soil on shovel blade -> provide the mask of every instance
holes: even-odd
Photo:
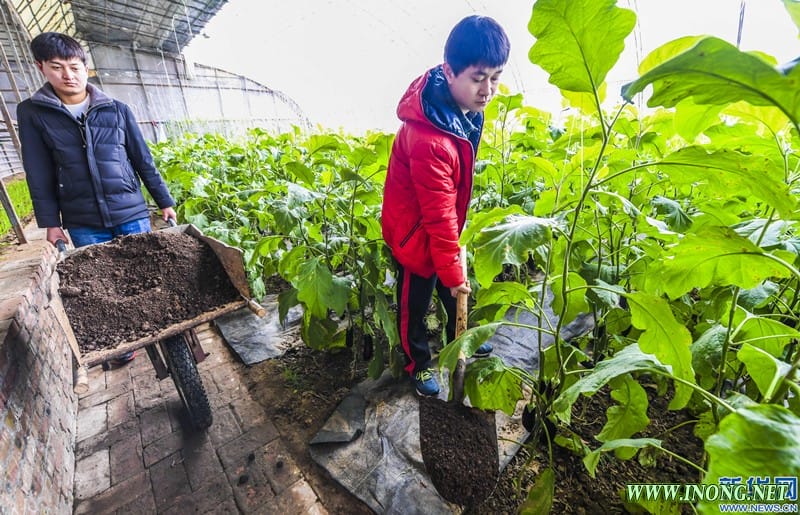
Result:
[[[491,495],[499,476],[499,458],[494,415],[459,403],[444,402],[436,398],[422,397],[419,402],[420,446],[424,463],[434,485],[441,496],[451,502],[468,507],[473,507],[481,503]]]
[[[94,245],[69,256],[57,266],[60,282],[59,293],[82,353],[114,347],[119,344],[154,335],[167,327],[193,318],[203,313],[239,299],[239,295],[212,249],[201,241],[186,234],[160,231],[124,236],[104,244]]]

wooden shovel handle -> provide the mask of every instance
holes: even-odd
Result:
[[[464,293],[459,293],[456,300],[456,313],[455,334],[456,338],[465,332],[467,328],[468,312],[468,294]]]
[[[455,336],[457,338],[467,330],[468,311],[468,294],[460,292],[457,296],[456,301],[456,313]],[[462,272],[466,283],[467,277],[467,263],[466,248],[461,246],[459,258],[462,270]]]
[[[464,377],[466,365],[466,357],[462,350],[459,350],[456,366],[453,375],[452,387],[453,391],[452,401],[459,404],[463,402],[465,396],[464,387]],[[464,293],[458,293],[456,300],[456,312],[455,337],[457,338],[466,331],[468,318],[468,294]],[[460,258],[463,274],[466,280],[467,275],[466,254],[466,247],[461,247]]]

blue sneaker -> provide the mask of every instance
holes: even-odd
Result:
[[[477,358],[484,358],[489,356],[493,351],[493,346],[488,342],[481,345],[475,352],[472,357]]]
[[[439,393],[440,389],[433,370],[431,369],[425,369],[415,373],[412,378],[418,395],[423,396],[434,396]]]
[[[126,365],[135,359],[136,355],[136,351],[131,351],[124,354],[117,358],[112,358],[109,362],[112,366],[119,367]]]

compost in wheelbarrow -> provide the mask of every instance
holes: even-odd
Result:
[[[126,236],[105,244],[85,247],[71,251],[57,267],[60,281],[59,293],[81,354],[80,358],[83,366],[92,366],[144,346],[155,367],[159,379],[171,374],[196,427],[204,428],[211,424],[210,410],[195,364],[205,356],[190,328],[243,306],[250,299],[240,251],[205,236],[193,226],[187,225],[150,233]],[[198,404],[202,415],[197,419]]]

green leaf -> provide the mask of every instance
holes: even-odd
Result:
[[[695,371],[699,378],[699,384],[707,390],[711,389],[717,380],[718,370],[721,363],[723,346],[728,334],[728,328],[720,324],[715,324],[709,328],[691,345],[690,350],[692,354],[692,364]]]
[[[469,399],[472,406],[486,410],[501,410],[510,416],[513,415],[518,401],[523,398],[522,385],[522,380],[519,374],[515,374],[499,357],[492,357],[487,359],[476,360],[468,365],[466,371],[464,379],[465,394]]]
[[[792,20],[797,27],[800,28],[800,3],[796,0],[783,0],[784,5],[786,8]]]
[[[670,249],[665,259],[656,264],[655,269],[650,271],[654,276],[657,291],[665,292],[669,298],[675,299],[695,288],[704,288],[711,285],[718,286],[738,286],[746,289],[753,288],[765,280],[777,277],[783,278],[789,276],[789,270],[774,261],[763,256],[763,251],[747,239],[740,236],[730,229],[723,227],[703,227],[695,234],[687,234],[677,245]]]
[[[704,447],[710,458],[708,472],[704,480],[705,484],[718,484],[721,477],[800,477],[800,419],[784,407],[773,404],[762,404],[745,407],[740,407],[722,419],[717,433],[709,437]],[[719,508],[715,505],[700,506],[713,512]]]
[[[646,371],[657,370],[669,374],[669,369],[660,363],[655,356],[643,353],[640,349],[638,344],[632,344],[627,346],[610,358],[604,359],[593,369],[579,379],[576,383],[562,391],[553,404],[553,413],[568,425],[571,417],[571,408],[579,394],[594,394],[608,382],[621,375],[636,371]]]
[[[755,383],[766,402],[770,401],[775,391],[782,379],[789,371],[791,367],[788,363],[778,360],[765,351],[749,344],[745,343],[737,353],[737,358],[746,365],[748,373]]]
[[[787,218],[792,218],[798,202],[783,180],[783,169],[777,169],[770,160],[769,156],[759,155],[749,155],[729,149],[718,150],[711,152],[700,146],[689,146],[681,149],[654,163],[662,172],[667,174],[675,185],[702,187],[705,195],[721,198],[729,198],[732,192],[745,192],[777,210],[782,215]]]
[[[708,410],[701,413],[693,430],[693,434],[705,442],[711,435],[717,431],[717,426],[714,418],[714,414],[712,410]]]
[[[673,107],[683,99],[692,98],[696,104],[725,105],[742,100],[757,106],[776,106],[796,125],[800,120],[800,91],[794,78],[786,76],[759,57],[738,50],[734,45],[715,37],[705,37],[685,51],[647,71],[638,79],[622,87],[622,96],[629,101],[648,85],[653,84],[653,94],[647,106]],[[677,44],[672,41],[665,46]],[[685,41],[678,44],[685,45]]]
[[[761,124],[768,128],[773,133],[777,133],[782,130],[787,126],[788,121],[786,117],[777,107],[771,106],[754,106],[745,102],[738,102],[724,108],[723,113],[727,115],[731,115],[747,122],[753,122]]]
[[[302,263],[297,268],[297,275],[291,280],[292,284],[298,291],[297,298],[305,305],[307,312],[320,319],[327,318],[328,307],[340,315],[345,311],[350,290],[350,280],[334,276],[318,256]]]
[[[596,478],[595,473],[602,453],[621,450],[628,451],[623,454],[633,456],[640,449],[647,447],[653,447],[661,449],[661,440],[649,438],[639,438],[637,439],[623,439],[613,440],[606,442],[600,447],[584,457],[583,461],[591,477]]]
[[[326,318],[318,318],[307,311],[303,313],[303,321],[301,327],[301,334],[303,341],[307,343],[312,349],[319,350],[342,348],[346,346],[346,331],[340,327],[336,322]]]
[[[298,161],[293,161],[285,164],[287,171],[307,185],[312,187],[314,186],[315,178],[313,171],[303,163]]]
[[[475,238],[474,257],[474,268],[477,280],[483,286],[487,286],[493,281],[494,277],[502,271],[504,264],[519,265],[527,263],[529,252],[552,239],[552,229],[556,224],[555,219],[550,219],[518,215],[505,216],[504,222],[481,230]]]
[[[562,104],[565,102],[570,106],[577,109],[582,113],[589,115],[596,113],[597,107],[597,100],[593,93],[579,92],[573,92],[566,90],[562,90],[563,101]],[[603,82],[597,92],[599,100],[601,103],[605,101],[607,90],[607,84]]]
[[[488,287],[482,288],[476,293],[476,308],[492,305],[501,305],[509,307],[515,305],[523,305],[531,309],[534,309],[534,300],[525,285],[515,282],[493,282]]]
[[[554,493],[555,474],[552,468],[549,467],[540,472],[528,493],[525,501],[520,507],[519,515],[550,515],[553,503]]]
[[[644,388],[629,375],[625,375],[616,378],[610,382],[611,389],[611,396],[619,404],[610,406],[606,411],[607,422],[595,438],[602,442],[629,437],[647,427],[651,419],[647,418],[648,398]],[[622,459],[628,459],[632,456],[618,456]]]
[[[650,202],[655,208],[658,214],[665,215],[665,220],[672,231],[682,232],[688,230],[692,223],[691,217],[685,212],[679,203],[671,199],[661,196],[655,196]]]
[[[289,309],[299,304],[299,300],[297,298],[297,289],[293,287],[278,293],[279,319],[281,324],[285,323]]]
[[[599,89],[624,48],[624,41],[633,29],[637,17],[632,11],[616,7],[614,0],[539,0],[534,4],[528,28],[529,32],[538,39],[529,52],[529,59],[550,74],[549,82],[564,90],[575,92],[593,93]]]
[[[690,97],[679,102],[676,106],[674,121],[675,131],[688,142],[692,143],[704,130],[720,121],[721,106],[698,105],[693,102]]]
[[[566,306],[563,316],[564,321],[568,323],[575,319],[580,313],[589,312],[590,308],[586,298],[587,289],[585,288],[586,282],[581,276],[574,272],[569,272],[568,277],[566,298],[562,292],[564,282],[562,277],[557,277],[552,283],[553,298],[552,305],[553,311],[558,315],[562,314],[562,309]]]
[[[766,306],[768,302],[774,299],[776,295],[779,291],[780,287],[777,283],[770,281],[765,282],[753,288],[740,291],[738,298],[738,304],[750,311]]]
[[[800,332],[795,329],[788,326],[777,320],[747,313],[746,317],[735,336],[734,341],[748,343],[767,352],[774,357],[780,357],[783,353],[785,346],[793,340],[800,338]],[[736,313],[735,323],[739,324],[742,319],[741,312]]]
[[[438,362],[439,368],[445,368],[451,371],[455,369],[456,364],[458,360],[459,351],[462,351],[466,357],[470,357],[477,349],[481,345],[494,335],[495,331],[503,324],[500,322],[494,322],[471,328],[466,331],[452,342],[444,346],[440,352]]]
[[[627,295],[632,317],[632,325],[644,331],[639,338],[639,345],[642,351],[654,355],[661,364],[671,366],[672,374],[691,383],[695,382],[690,345],[692,341],[691,335],[685,326],[676,321],[668,303],[662,298],[642,293],[632,293]],[[669,409],[681,409],[686,405],[691,397],[692,389],[688,386],[676,382],[675,389],[675,395],[669,405]]]

